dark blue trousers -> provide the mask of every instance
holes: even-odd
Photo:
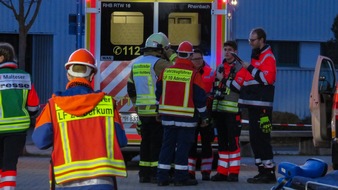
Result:
[[[164,128],[163,141],[159,159],[158,174],[158,178],[159,182],[169,181],[169,176],[170,166],[174,160],[175,168],[174,181],[183,181],[189,179],[188,170],[188,159],[189,151],[194,141],[195,131],[195,127],[189,127],[167,126],[163,126]]]

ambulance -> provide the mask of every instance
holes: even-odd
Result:
[[[147,38],[152,34],[156,32],[162,32],[168,36],[172,48],[176,49],[181,42],[187,40],[204,51],[206,61],[214,70],[218,64],[222,62],[223,44],[229,34],[227,29],[229,8],[230,3],[223,0],[154,0],[86,0],[85,11],[85,47],[92,52],[95,57],[97,62],[98,72],[94,81],[94,88],[99,89],[114,97],[117,102],[117,106],[121,114],[122,121],[124,125],[128,140],[128,144],[127,148],[139,148],[141,138],[136,131],[136,125],[138,118],[131,101],[127,93],[127,83],[131,67],[131,60],[141,55],[141,49],[144,45]],[[230,2],[238,2],[233,0]]]

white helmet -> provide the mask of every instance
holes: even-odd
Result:
[[[158,33],[154,33],[148,37],[145,43],[145,48],[149,48],[162,49],[170,45],[170,43],[167,37],[164,33],[160,32]]]

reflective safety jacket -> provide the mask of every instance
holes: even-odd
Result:
[[[240,106],[244,107],[251,106],[272,107],[274,98],[274,85],[276,78],[276,61],[270,46],[266,45],[260,52],[258,59],[252,58],[250,66],[247,69],[247,73],[240,94],[239,100],[238,102]]]
[[[5,133],[24,132],[29,128],[30,124],[30,117],[29,112],[33,113],[38,111],[39,107],[39,99],[31,80],[30,74],[22,70],[17,69],[17,63],[8,62],[0,64],[0,127],[0,133]]]
[[[149,116],[157,114],[156,109],[156,98],[155,94],[157,77],[154,68],[154,66],[160,58],[153,56],[150,55],[146,56],[141,56],[134,61],[132,69],[133,79],[135,85],[136,91],[136,100],[135,105],[137,108],[137,112],[139,116]]]
[[[206,119],[206,95],[203,84],[201,75],[198,71],[193,68],[193,64],[190,60],[178,58],[175,65],[165,69],[157,81],[156,98],[159,102],[159,112],[161,116],[163,126],[164,125],[176,125],[188,127],[195,127],[197,123],[199,116]]]
[[[141,116],[157,116],[156,110],[157,108],[156,104],[149,105],[150,102],[147,100],[147,96],[153,96],[151,92],[145,92],[147,88],[156,90],[156,85],[152,86],[151,81],[155,82],[164,69],[172,65],[177,55],[172,49],[168,49],[170,50],[164,51],[162,55],[157,51],[145,50],[144,55],[138,57],[131,62],[142,65],[135,69],[138,70],[136,74],[138,75],[136,79],[143,78],[144,83],[140,83],[139,81],[135,80],[133,70],[130,73],[127,85],[127,89],[128,95],[135,106],[136,113]],[[147,70],[144,66],[148,64],[151,64],[150,70],[146,71]],[[140,98],[137,106],[136,99]],[[138,83],[138,89],[136,89],[136,83]],[[142,89],[143,93],[139,92],[140,89]],[[147,74],[150,77],[146,77]]]
[[[244,81],[246,71],[239,62],[236,61],[231,63],[227,63],[225,59],[224,59],[222,64],[219,65],[216,70],[217,73],[214,85],[214,90],[219,92],[223,98],[214,98],[212,107],[212,111],[219,112],[229,112],[236,113],[239,111],[238,104],[239,93]]]
[[[32,138],[37,147],[41,149],[47,148],[53,145],[52,162],[56,183],[61,184],[70,181],[82,179],[97,178],[101,176],[126,176],[126,169],[123,157],[120,148],[122,142],[120,138],[124,138],[126,144],[126,139],[122,124],[118,112],[114,106],[115,103],[111,96],[107,96],[102,92],[93,92],[90,87],[90,83],[84,79],[76,79],[68,84],[66,92],[59,92],[53,95],[39,117],[37,118],[36,127],[33,133]]]

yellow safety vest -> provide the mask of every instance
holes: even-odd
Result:
[[[137,111],[140,116],[154,115],[158,114],[156,112],[156,95],[155,97],[156,83],[157,79],[156,74],[154,70],[154,66],[159,59],[160,58],[153,56],[149,55],[147,56],[143,56],[136,60],[133,66],[132,72],[136,90],[136,101],[135,105],[138,107]]]
[[[213,102],[212,107],[212,111],[223,112],[228,112],[235,113],[239,112],[238,103],[239,94],[230,90],[228,87],[227,89],[224,93],[223,91],[224,99],[222,100],[214,99]],[[218,86],[219,81],[217,81],[216,83],[215,81],[215,86]]]

